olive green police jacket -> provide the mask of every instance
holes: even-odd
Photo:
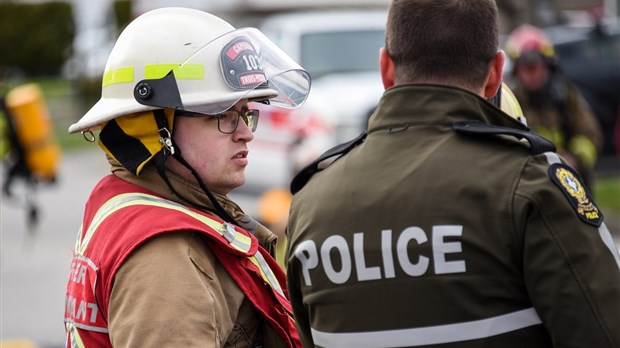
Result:
[[[388,89],[369,122],[367,138],[311,178],[294,196],[288,228],[289,242],[287,253],[288,285],[302,342],[308,347],[531,347],[620,347],[620,257],[603,217],[575,171],[563,164],[548,141],[528,132],[527,128],[475,94],[460,89],[433,85],[407,85]],[[294,192],[303,186],[293,181]]]

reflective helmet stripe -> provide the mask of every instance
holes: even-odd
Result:
[[[124,83],[129,83],[134,81],[134,67],[122,67],[124,68],[113,69],[106,71],[103,76],[102,87],[106,87],[110,85]]]
[[[157,79],[161,78],[165,76],[173,69],[175,76],[176,79],[204,79],[204,66],[201,64],[186,64],[182,65],[178,64],[146,64],[145,67],[145,79]]]
[[[168,64],[148,64],[144,66],[145,70],[144,75],[146,79],[158,79],[163,77],[171,71],[175,71],[175,78],[180,79],[204,79],[204,66],[201,64],[187,64],[183,65],[172,63]],[[111,69],[104,73],[103,78],[102,87],[106,87],[114,84],[129,83],[134,82],[134,67],[121,67],[123,68]]]

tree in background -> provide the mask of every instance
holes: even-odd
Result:
[[[75,27],[71,5],[67,3],[53,2],[37,4],[9,3],[1,2],[0,7],[0,49],[0,75],[3,79],[16,74],[23,74],[29,76],[55,75],[60,72],[65,62],[72,53],[72,45],[75,34]]]

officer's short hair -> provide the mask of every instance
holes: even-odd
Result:
[[[482,87],[486,79],[489,66],[498,49],[498,12],[495,0],[393,0],[388,17],[386,40],[386,47],[395,65],[396,78],[405,82],[435,82],[442,81],[476,89]]]

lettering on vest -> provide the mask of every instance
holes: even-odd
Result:
[[[66,299],[66,312],[73,321],[79,321],[83,322],[96,323],[97,316],[98,312],[98,308],[96,303],[90,303],[83,300],[79,300],[79,305],[77,304],[78,300],[70,295],[68,295]],[[76,311],[76,306],[77,308],[77,314]]]
[[[375,247],[365,247],[366,236],[364,232],[354,233],[351,245],[345,237],[336,234],[329,236],[319,247],[314,240],[302,241],[294,250],[295,257],[300,261],[302,268],[302,275],[306,286],[312,286],[312,279],[311,274],[322,270],[327,278],[334,284],[342,284],[350,281],[355,267],[356,281],[365,281],[392,278],[396,277],[396,267],[410,277],[420,277],[427,273],[432,261],[434,274],[466,273],[466,260],[456,259],[453,255],[449,261],[446,255],[461,253],[463,248],[460,239],[464,226],[456,225],[433,226],[431,236],[432,258],[415,252],[415,245],[420,246],[429,242],[428,236],[422,228],[413,226],[406,228],[397,236],[395,245],[393,241],[392,229],[385,229],[381,231],[380,241],[381,265],[368,265],[366,259],[370,249],[378,249]]]
[[[77,327],[90,330],[102,332],[107,332],[107,326],[98,307],[95,295],[95,288],[97,281],[97,277],[98,269],[92,260],[82,255],[75,255],[71,264],[69,279],[65,303],[65,322],[74,324]]]

